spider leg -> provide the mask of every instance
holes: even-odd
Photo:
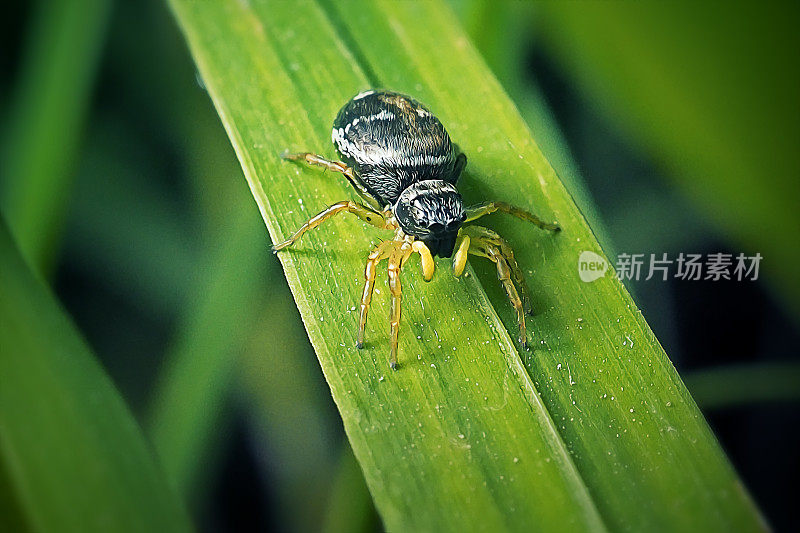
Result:
[[[368,190],[364,184],[355,174],[351,168],[342,162],[329,160],[317,154],[305,152],[299,153],[285,153],[281,155],[282,159],[293,161],[303,161],[308,164],[322,167],[325,169],[343,174],[362,199],[374,210],[380,211],[382,207],[378,201]]]
[[[519,289],[522,298],[523,306],[525,313],[529,315],[533,315],[530,291],[522,271],[514,256],[513,250],[509,244],[504,239],[500,238],[500,251],[507,261],[511,269],[514,281]]]
[[[397,363],[399,332],[399,327],[401,315],[401,290],[400,271],[403,265],[412,252],[412,245],[404,241],[399,247],[395,247],[389,258],[388,271],[390,291],[391,293],[390,329],[391,344],[390,355],[390,366],[393,370],[397,370]]]
[[[483,235],[470,236],[469,253],[488,258],[496,264],[498,277],[505,290],[511,304],[516,312],[519,329],[519,335],[518,339],[523,348],[528,349],[527,336],[525,320],[525,310],[522,299],[519,294],[512,280],[512,270],[506,257],[501,250],[501,246],[494,241],[491,237]]]
[[[523,209],[504,202],[488,202],[467,208],[467,216],[466,223],[497,211],[503,212],[517,217],[532,223],[542,229],[557,232],[562,229],[556,224],[545,222],[537,216]]]
[[[469,238],[469,234],[478,237],[482,237],[493,244],[498,247],[500,252],[507,262],[511,270],[513,280],[517,287],[523,302],[523,307],[526,314],[532,314],[532,307],[531,303],[530,290],[525,279],[524,275],[515,258],[513,250],[509,243],[498,234],[490,229],[480,226],[471,226],[464,229],[464,238]]]
[[[365,269],[365,284],[361,300],[360,311],[359,325],[356,348],[363,348],[366,323],[374,287],[378,263],[388,256],[398,243],[397,241],[383,241],[370,253]]]
[[[386,221],[382,214],[363,205],[352,201],[342,201],[334,204],[316,215],[310,219],[304,224],[287,240],[272,247],[273,253],[292,245],[300,239],[304,233],[311,229],[314,229],[325,221],[343,212],[347,212],[352,213],[368,223],[382,229],[387,227]]]

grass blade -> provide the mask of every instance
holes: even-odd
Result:
[[[217,241],[205,258],[204,272],[197,280],[187,315],[165,357],[165,367],[160,374],[148,416],[148,432],[170,477],[175,483],[180,493],[193,501],[197,489],[205,485],[198,479],[208,470],[201,467],[206,463],[219,421],[244,348],[245,333],[255,325],[259,294],[264,290],[263,264],[260,258],[267,246],[259,245],[261,234],[249,212],[240,210],[218,232]]]
[[[655,155],[665,166],[676,186],[718,227],[749,252],[763,254],[763,273],[772,281],[776,294],[800,316],[800,281],[793,266],[800,262],[798,247],[786,245],[800,226],[800,216],[795,201],[800,193],[800,160],[796,156],[796,145],[800,135],[800,71],[792,51],[800,47],[796,24],[798,14],[797,5],[736,3],[725,7],[691,2],[623,4],[541,3],[540,32],[551,52],[579,87],[627,132],[631,140]]]
[[[59,233],[67,207],[75,149],[79,139],[111,7],[109,0],[59,0],[40,2],[36,5],[19,84],[15,89],[4,135],[2,163],[3,211],[24,256],[37,271],[48,275],[56,255]]]
[[[0,488],[4,508],[0,520],[0,529],[7,531],[29,530],[66,532],[107,531],[185,531],[190,529],[184,510],[152,458],[139,429],[117,392],[46,288],[30,273],[3,223],[0,232],[0,336]]]
[[[580,282],[575,264],[582,249],[602,253],[589,229],[529,135],[528,130],[485,68],[481,67],[459,30],[447,23],[452,14],[429,3],[394,11],[388,3],[377,3],[373,9],[358,8],[354,3],[337,4],[340,22],[345,25],[383,84],[408,90],[415,86],[424,101],[435,101],[441,115],[453,110],[446,121],[466,152],[473,155],[470,175],[474,200],[503,194],[502,199],[529,199],[529,207],[548,205],[566,230],[556,252],[532,246],[519,250],[520,264],[537,265],[536,282],[543,311],[536,324],[543,337],[540,349],[525,361],[605,520],[614,528],[650,529],[670,525],[676,528],[760,528],[759,517],[677,374],[631,299],[616,277],[607,277],[590,284]],[[522,225],[500,219],[491,223],[514,243],[530,241],[530,231]],[[441,47],[450,42],[446,63],[427,51]],[[493,281],[484,275],[485,286],[496,302],[502,301]],[[505,307],[498,307],[507,324],[514,323]]]
[[[540,310],[532,325],[537,334],[536,350],[520,356],[475,276],[456,282],[442,268],[429,286],[412,272],[404,277],[405,309],[401,349],[406,364],[400,372],[388,373],[385,290],[375,300],[366,351],[354,350],[355,306],[359,296],[367,236],[379,236],[351,220],[336,221],[307,237],[296,251],[280,255],[286,274],[379,512],[388,529],[472,529],[477,523],[489,529],[604,529],[654,529],[755,530],[761,527],[759,516],[657,341],[619,281],[611,275],[590,285],[579,281],[576,265],[580,250],[602,253],[586,223],[539,150],[524,123],[454,21],[454,15],[438,3],[384,3],[288,4],[196,3],[174,0],[173,6],[199,68],[235,148],[274,241],[280,240],[318,209],[351,194],[341,179],[282,164],[278,156],[284,150],[312,149],[330,154],[329,123],[342,103],[358,91],[377,84],[412,93],[436,111],[471,158],[462,188],[467,200],[510,199],[563,224],[566,232],[555,240],[513,221],[490,221],[517,246],[521,263],[536,270],[534,294]],[[491,300],[502,303],[495,279],[483,269]]]
[[[406,358],[427,352],[435,334],[446,340],[440,354],[455,351],[470,364],[449,363],[442,359],[406,364],[406,371],[387,377],[386,349],[355,351],[354,332],[345,332],[340,324],[351,321],[358,296],[363,257],[331,247],[327,257],[304,254],[302,261],[285,255],[291,285],[345,423],[345,427],[386,524],[393,528],[469,527],[479,516],[488,526],[504,527],[506,507],[518,508],[520,523],[570,524],[583,528],[601,528],[595,511],[547,414],[538,402],[507,335],[474,281],[456,284],[442,275],[426,296],[417,291],[421,281],[406,277],[410,300],[434,301],[450,291],[449,308],[462,310],[458,324],[442,317],[428,326],[423,307],[408,310],[408,323],[426,324],[422,343],[410,326],[401,346]],[[211,10],[209,5],[174,3],[210,92],[218,105],[266,220],[276,238],[297,226],[308,215],[305,205],[347,195],[344,184],[328,179],[286,181],[286,172],[300,173],[282,163],[278,156],[285,147],[322,146],[327,137],[304,119],[308,111],[264,34],[264,22],[277,27],[294,16],[287,3],[269,17],[236,3],[225,3]],[[355,89],[368,83],[354,63],[344,71],[334,67],[321,74],[343,78],[327,80],[332,92],[315,105],[325,104],[324,116],[328,118]],[[235,100],[219,100],[221,73],[227,80],[258,78],[258,84],[237,84]],[[491,356],[457,341],[464,333],[464,323],[474,330],[470,337],[499,347]],[[469,499],[474,504],[457,517],[436,513],[434,501],[452,508]],[[317,17],[309,22],[327,30],[319,38],[329,38],[333,28],[314,5],[304,7]],[[515,491],[515,483],[542,475],[549,483]],[[351,220],[332,223],[329,232],[361,231]],[[343,51],[326,46],[317,50],[341,64]],[[235,44],[236,53],[227,47],[204,47],[200,56],[199,42]],[[377,301],[374,316],[389,315],[385,302]],[[386,339],[370,327],[371,340]],[[423,465],[427,478],[424,483],[416,476]],[[306,242],[322,244],[317,234]],[[470,393],[478,382],[482,394]],[[414,410],[413,420],[407,419],[407,409]],[[262,122],[278,125],[282,127],[263,127]],[[284,215],[279,218],[270,213],[274,210]],[[257,154],[248,149],[259,145]],[[365,413],[359,405],[371,406]]]

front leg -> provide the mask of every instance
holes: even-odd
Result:
[[[460,238],[463,239],[454,258],[454,272],[456,276],[459,276],[463,270],[463,266],[466,261],[466,257],[469,247],[469,241],[470,237],[480,239],[495,246],[506,261],[511,271],[514,282],[521,296],[525,313],[531,316],[532,310],[530,292],[523,273],[517,262],[512,248],[508,242],[495,232],[482,226],[471,226],[463,228]]]
[[[346,212],[352,213],[368,223],[382,229],[388,228],[386,222],[382,214],[365,206],[352,201],[341,201],[333,205],[319,213],[310,219],[304,224],[287,240],[272,247],[272,251],[276,252],[292,245],[300,239],[304,233],[311,229],[315,228],[327,220],[341,213]]]
[[[483,242],[479,239],[474,239],[474,244],[470,249],[471,253],[488,258],[496,263],[498,278],[506,291],[508,298],[516,313],[517,317],[519,331],[518,340],[524,349],[528,348],[524,306],[522,300],[511,279],[511,269],[506,260],[500,252],[499,248],[489,243]]]
[[[488,202],[468,208],[466,222],[474,220],[497,211],[503,212],[517,217],[532,223],[542,229],[557,232],[562,229],[556,224],[544,222],[541,218],[523,209],[504,202]]]
[[[393,370],[397,369],[399,335],[399,329],[401,314],[401,302],[402,292],[400,277],[401,268],[412,252],[412,246],[408,243],[403,243],[401,247],[396,248],[389,257],[388,271],[389,283],[391,295],[390,328],[391,345],[390,350],[390,366]]]
[[[390,255],[391,251],[397,246],[398,242],[393,240],[381,242],[370,254],[365,269],[365,282],[360,307],[359,325],[356,345],[359,349],[363,347],[364,341],[366,323],[373,293],[377,269],[379,262]]]
[[[494,262],[496,266],[498,277],[517,316],[519,335],[518,339],[523,348],[528,349],[525,315],[529,311],[530,299],[527,293],[527,286],[522,278],[522,274],[507,243],[494,232],[479,226],[472,226],[463,229],[458,250],[454,257],[454,274],[459,275],[463,270],[467,253],[487,258]],[[512,278],[523,281],[518,285],[523,293],[522,298]]]

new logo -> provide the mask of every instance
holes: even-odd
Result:
[[[580,255],[578,261],[578,271],[580,278],[583,282],[592,282],[604,276],[609,267],[608,262],[601,256],[591,251],[583,251]]]

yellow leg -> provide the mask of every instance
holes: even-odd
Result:
[[[506,213],[535,224],[539,228],[552,231],[557,232],[561,229],[557,224],[545,222],[535,215],[523,209],[504,202],[489,202],[471,207],[467,209],[467,217],[466,222],[472,221],[481,217],[498,211]]]
[[[302,226],[287,240],[272,247],[273,253],[292,245],[300,239],[304,233],[311,229],[314,229],[325,221],[343,212],[348,212],[354,214],[363,220],[379,228],[386,228],[386,221],[381,214],[367,207],[352,201],[341,201],[329,207],[310,219]]]
[[[369,309],[373,292],[377,269],[379,262],[388,256],[392,249],[397,246],[397,241],[384,241],[377,246],[370,254],[365,269],[365,283],[361,301],[360,312],[359,325],[356,348],[363,348],[366,323]]]
[[[342,162],[329,160],[319,155],[307,152],[299,153],[286,153],[281,156],[283,159],[293,161],[303,161],[308,164],[322,167],[329,170],[343,174],[365,202],[372,208],[379,211],[383,208],[367,189],[361,181],[355,174],[352,169]]]
[[[513,250],[509,243],[498,234],[490,229],[480,226],[469,226],[462,230],[464,238],[471,236],[481,238],[497,247],[502,255],[506,260],[511,270],[514,282],[518,289],[521,296],[526,314],[532,314],[532,310],[530,292],[526,281],[524,275],[515,258]]]
[[[412,246],[408,243],[403,243],[400,247],[393,250],[389,258],[388,271],[391,299],[390,322],[390,340],[391,344],[390,353],[390,368],[397,369],[399,333],[399,329],[401,314],[401,289],[400,272],[401,268],[412,252]]]
[[[511,246],[503,239],[498,236],[500,243],[500,251],[508,263],[511,269],[514,281],[519,289],[520,294],[522,298],[523,307],[526,314],[532,315],[532,306],[530,294],[530,290],[528,286],[522,271],[515,258]]]
[[[341,162],[328,160],[321,156],[313,153],[305,152],[299,153],[286,153],[281,156],[283,159],[293,161],[304,161],[309,164],[323,167],[323,168],[344,174],[352,172],[350,168],[345,164]]]
[[[470,245],[469,252],[492,260],[496,265],[498,277],[506,292],[510,302],[516,312],[517,316],[519,331],[519,335],[518,339],[523,348],[527,348],[527,336],[525,320],[525,308],[522,300],[512,280],[512,269],[507,259],[501,250],[501,246],[497,244],[489,237],[476,235],[472,236]]]

